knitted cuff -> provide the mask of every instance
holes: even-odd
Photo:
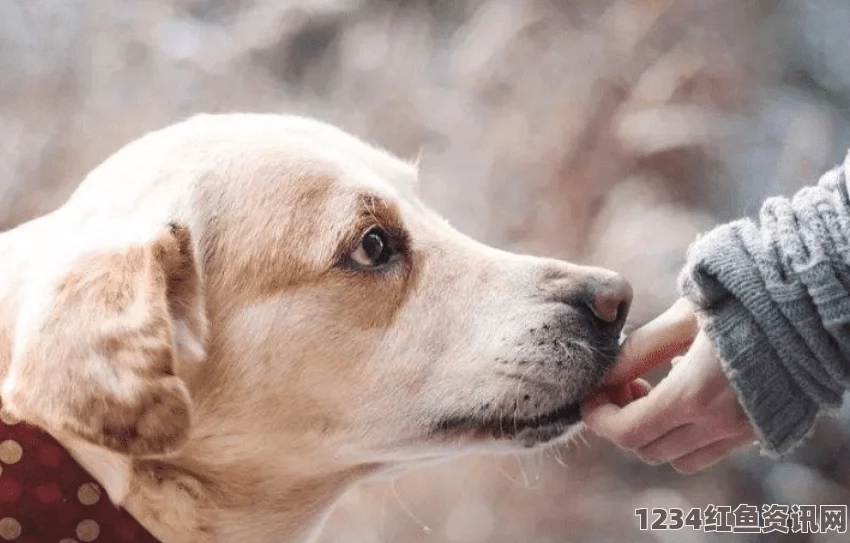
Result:
[[[763,305],[770,296],[757,290],[765,288],[752,276],[753,270],[746,266],[742,244],[733,225],[716,229],[696,241],[689,252],[688,262],[680,278],[680,287],[682,294],[696,304],[700,310],[702,327],[714,345],[726,374],[743,408],[753,425],[766,452],[774,455],[786,453],[809,432],[819,410],[817,402],[801,388],[777,355],[773,343],[754,317],[753,310],[741,301],[739,291],[746,291],[750,305]]]
[[[805,437],[810,430],[819,410],[818,405],[802,391],[779,361],[770,342],[741,303],[732,298],[717,306],[702,311],[702,326],[715,347],[725,372],[744,410],[754,427],[765,452],[772,455],[784,454]]]

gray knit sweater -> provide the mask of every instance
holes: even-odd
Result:
[[[689,250],[688,260],[680,278],[681,292],[701,308],[702,324],[717,350],[726,372],[766,451],[777,455],[786,452],[806,435],[822,409],[840,406],[843,391],[850,386],[850,205],[846,171],[850,164],[850,154],[843,165],[825,174],[815,186],[803,188],[790,199],[781,197],[767,199],[760,212],[759,224],[746,218],[718,227],[697,239]]]

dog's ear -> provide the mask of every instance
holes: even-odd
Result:
[[[124,454],[141,456],[166,454],[182,446],[191,427],[191,399],[185,384],[174,372],[178,364],[197,363],[204,358],[206,327],[202,286],[188,229],[178,225],[170,225],[141,241],[123,242],[70,258],[44,281],[36,281],[31,294],[24,297],[24,306],[16,325],[11,367],[2,387],[3,407],[13,415],[59,434],[68,433]]]

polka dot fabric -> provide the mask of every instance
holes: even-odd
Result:
[[[129,513],[113,504],[103,490],[85,470],[50,436],[36,427],[11,419],[0,407],[0,543],[11,541],[18,543],[154,543],[158,542]]]

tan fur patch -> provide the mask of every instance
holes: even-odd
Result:
[[[16,383],[38,383],[36,387],[12,387],[7,400],[10,409],[21,417],[38,423],[49,430],[72,433],[117,451],[137,455],[161,454],[179,447],[187,439],[191,418],[191,401],[184,383],[174,373],[175,348],[172,329],[173,315],[187,315],[197,293],[184,287],[194,274],[193,256],[188,250],[188,234],[182,226],[166,229],[148,245],[131,247],[121,251],[84,255],[58,280],[50,305],[32,332],[32,337],[12,363],[10,374]]]

